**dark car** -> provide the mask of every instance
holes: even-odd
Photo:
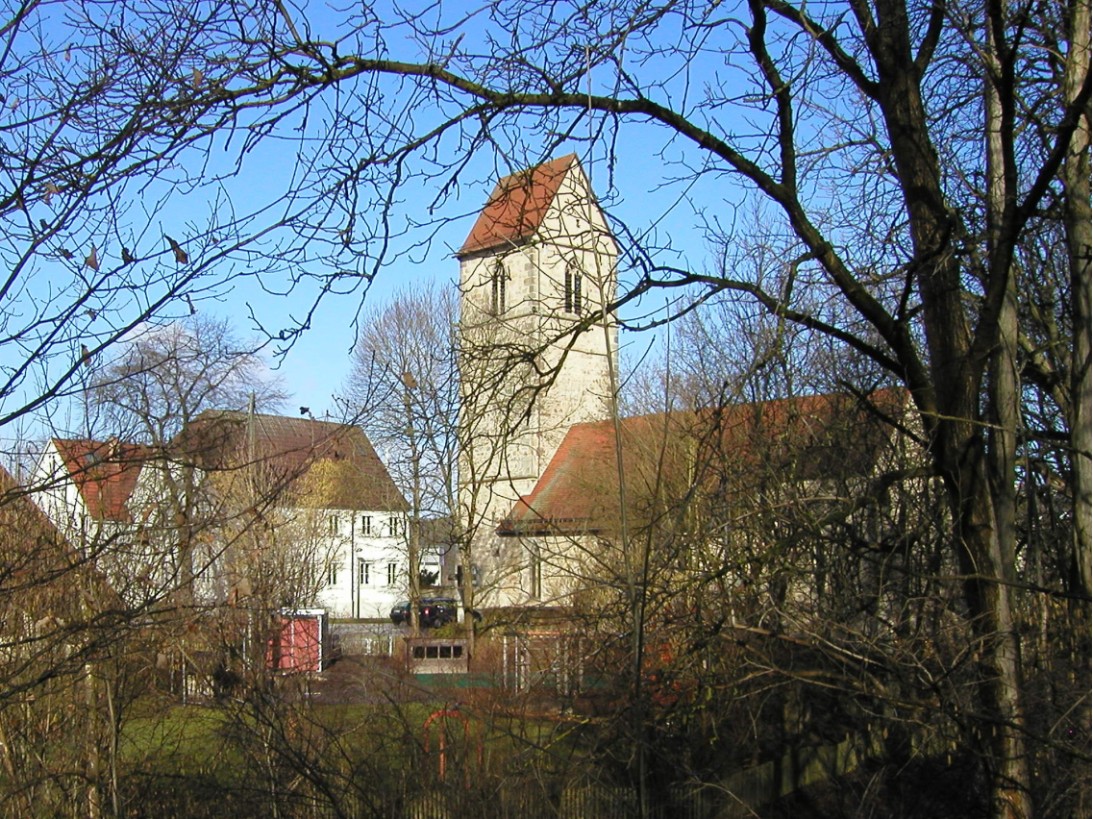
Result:
[[[456,620],[458,604],[454,598],[446,597],[428,597],[420,599],[419,612],[419,624],[423,627],[439,627]],[[394,624],[399,625],[410,622],[410,605],[408,601],[400,601],[391,609],[390,618]],[[472,610],[471,615],[475,621],[481,621],[481,613]]]

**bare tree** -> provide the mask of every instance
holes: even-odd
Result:
[[[253,401],[263,407],[275,407],[283,398],[274,379],[265,372],[258,357],[245,351],[245,344],[234,336],[227,321],[196,316],[162,327],[151,326],[124,341],[111,363],[95,369],[89,406],[96,417],[88,426],[109,432],[107,437],[143,444],[147,462],[135,466],[145,472],[140,494],[133,502],[152,511],[143,524],[174,553],[173,587],[181,593],[183,603],[192,601],[195,574],[208,567],[213,555],[206,555],[195,564],[195,547],[203,538],[208,541],[210,527],[219,526],[223,508],[210,503],[206,485],[207,475],[201,468],[205,453],[189,451],[191,439],[179,437],[203,411],[212,410],[243,410]]]
[[[419,571],[424,545],[447,548],[447,559],[442,561],[440,582],[457,584],[468,636],[473,638],[474,619],[466,613],[474,608],[481,572],[474,546],[485,523],[483,509],[474,508],[478,499],[460,491],[479,474],[487,473],[505,448],[496,422],[506,364],[516,359],[515,345],[472,344],[467,328],[460,325],[458,289],[436,286],[400,291],[388,305],[366,312],[354,353],[353,368],[344,389],[345,405],[380,449],[400,489],[412,501],[407,546],[411,557],[408,584],[414,628],[418,611],[413,602],[420,596]],[[441,541],[425,544],[426,536]]]
[[[363,287],[382,261],[412,250],[401,191],[440,190],[437,209],[455,195],[483,153],[497,165],[526,168],[587,127],[600,146],[648,139],[663,183],[684,177],[692,192],[730,177],[759,201],[787,248],[779,275],[763,281],[695,259],[656,255],[647,220],[630,230],[630,286],[616,307],[639,310],[643,295],[668,290],[684,312],[713,291],[739,291],[773,314],[857,351],[907,389],[917,410],[932,468],[944,483],[951,522],[949,547],[963,579],[966,618],[981,665],[978,683],[991,809],[998,816],[1032,815],[1033,762],[1020,645],[1016,484],[1022,403],[1058,392],[1078,584],[1028,592],[1067,595],[1088,621],[1088,265],[1089,3],[941,5],[891,0],[821,8],[770,0],[714,5],[538,4],[518,1],[483,5],[478,14],[441,7],[383,22],[362,11],[331,33],[283,3],[199,4],[191,10],[86,2],[57,20],[46,3],[21,6],[9,15],[4,59],[13,92],[5,148],[14,181],[3,197],[10,276],[4,312],[17,359],[3,392],[6,401],[37,366],[56,362],[29,398],[15,401],[0,420],[28,413],[71,385],[86,355],[93,356],[142,316],[166,307],[216,261],[263,252],[262,282],[288,270],[282,290],[308,294],[298,325],[269,335],[288,343],[330,293]],[[219,209],[211,224],[178,241],[137,213],[125,220],[125,194],[162,171],[176,196],[218,136],[238,136],[227,169],[208,174],[224,184],[268,133],[280,128],[301,128],[290,192],[272,195],[279,207],[231,216]],[[1023,288],[1016,287],[1018,250],[1043,235],[1045,213],[1065,227],[1069,328],[1058,340],[1067,365],[1043,382],[1022,371]],[[66,270],[62,291],[18,288],[47,263]],[[704,214],[722,209],[724,196],[692,201]],[[95,324],[113,308],[118,318],[100,331]]]
[[[166,325],[142,327],[128,335],[110,358],[105,357],[93,367],[92,396],[93,415],[92,427],[125,440],[164,447],[200,414],[208,409],[246,411],[253,394],[258,408],[263,411],[275,409],[284,399],[277,380],[257,355],[249,352],[250,344],[233,333],[231,321],[195,315]]]
[[[406,534],[409,562],[407,583],[412,627],[418,629],[423,533],[440,531],[436,526],[426,530],[422,523],[428,519],[440,519],[453,528],[457,519],[458,379],[455,336],[458,318],[456,289],[432,285],[419,290],[401,289],[387,306],[371,310],[362,318],[362,328],[353,353],[353,367],[343,390],[345,405],[381,452],[401,491],[410,499],[409,530]],[[451,544],[457,547],[461,540],[452,529]],[[472,599],[464,598],[469,607]]]
[[[0,382],[0,426],[32,413],[55,414],[56,400],[81,391],[86,367],[106,349],[147,320],[185,316],[195,301],[221,290],[234,274],[212,273],[215,264],[238,256],[239,222],[215,205],[216,192],[199,199],[214,203],[206,225],[171,208],[195,189],[221,189],[234,172],[230,165],[216,172],[178,157],[185,151],[208,147],[232,118],[209,108],[211,97],[226,98],[225,76],[209,70],[218,28],[239,17],[211,7],[186,11],[88,3],[57,7],[36,1],[5,5],[2,66],[8,81],[0,153],[4,157],[6,188],[0,203],[5,236],[0,246],[7,272],[2,285],[4,374]]]

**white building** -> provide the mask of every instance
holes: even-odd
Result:
[[[184,435],[184,449],[190,451],[203,468],[222,475],[221,485],[233,484],[231,504],[256,507],[269,522],[260,538],[266,554],[284,557],[266,564],[265,571],[282,572],[287,597],[278,604],[293,607],[322,606],[334,617],[371,618],[386,617],[395,601],[406,596],[408,587],[407,504],[360,427],[302,418],[220,411],[201,413]],[[252,538],[264,530],[254,526]]]
[[[106,538],[130,530],[134,520],[128,506],[144,463],[152,456],[149,448],[114,441],[100,442],[90,440],[53,438],[48,441],[31,474],[31,486],[35,488],[34,500],[51,521],[74,546],[81,547],[100,530]]]
[[[323,510],[330,536],[324,582],[318,593],[317,603],[336,617],[372,618],[387,617],[396,600],[406,598],[408,592],[407,555],[407,519],[404,511],[332,508]]]
[[[408,592],[406,504],[364,433],[357,427],[308,419],[223,411],[201,413],[171,444],[169,455],[147,446],[108,441],[52,439],[32,474],[33,500],[79,553],[99,567],[130,605],[158,600],[192,581],[196,603],[215,604],[248,595],[261,596],[275,608],[323,606],[334,617],[386,617],[392,605]]]
[[[173,515],[166,514],[171,505],[164,500],[163,474],[172,467],[154,448],[112,440],[106,441],[52,438],[46,445],[30,476],[31,498],[81,558],[100,569],[127,604],[137,606],[163,597],[177,586],[180,570],[177,549],[177,528]]]

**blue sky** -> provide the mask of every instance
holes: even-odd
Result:
[[[349,375],[356,320],[362,311],[383,304],[397,288],[439,282],[455,284],[459,265],[451,254],[461,244],[495,179],[495,158],[484,151],[477,156],[441,209],[431,214],[428,208],[440,188],[405,188],[395,214],[400,245],[372,281],[365,300],[361,281],[346,293],[327,297],[311,320],[311,327],[285,355],[268,357],[289,396],[285,411],[308,405],[317,417],[336,410],[331,398]],[[701,267],[707,255],[700,219],[732,221],[731,204],[740,199],[731,179],[703,174],[695,184],[686,181],[689,170],[676,162],[696,159],[698,153],[679,141],[668,143],[668,135],[645,123],[626,123],[613,140],[610,134],[591,144],[583,133],[553,150],[553,156],[575,151],[581,158],[606,209],[636,232],[647,234],[651,244],[672,247],[659,256],[666,263]],[[141,227],[99,248],[104,257],[118,254],[126,241],[142,255],[167,252],[161,237],[166,233],[182,240],[201,231],[210,214],[254,214],[298,184],[297,152],[309,144],[295,132],[300,119],[288,118],[272,138],[267,138],[241,159],[239,168],[221,181],[185,191],[173,190],[174,180],[164,177],[141,189],[131,203],[131,215]],[[262,259],[236,256],[209,269],[195,303],[199,311],[230,319],[241,337],[255,332],[252,314],[271,332],[290,325],[306,310],[316,291],[306,280],[288,296],[265,293],[254,278],[234,279],[236,272],[255,273]],[[342,19],[325,4],[312,4],[308,19],[315,36],[327,38]],[[286,278],[296,273],[325,272],[311,260],[303,259],[297,267],[285,263],[271,282],[270,289],[284,291]],[[216,145],[205,167],[210,175],[231,168],[233,145]],[[394,41],[391,56],[410,60],[421,57],[416,45]],[[61,406],[54,417],[64,424],[79,408]],[[160,210],[154,210],[155,202],[168,191],[172,200]],[[275,211],[260,214],[259,221],[277,217]],[[663,310],[663,296],[657,303],[645,309]],[[414,222],[429,222],[429,227],[410,229]],[[373,215],[364,209],[357,217],[366,221]],[[50,275],[44,271],[36,281],[43,285]],[[460,4],[448,4],[444,9],[457,13]],[[593,90],[608,91],[596,86],[598,76],[593,74]],[[696,203],[705,203],[701,218]],[[104,331],[91,325],[87,333]],[[141,212],[152,213],[142,223]]]
[[[473,223],[474,215],[489,195],[489,188],[464,191],[456,209],[460,215],[439,228],[428,250],[422,252],[419,262],[401,258],[383,268],[369,289],[362,308],[361,293],[329,297],[322,305],[312,328],[303,334],[288,353],[270,359],[291,397],[285,406],[291,411],[298,405],[308,405],[317,417],[328,411],[338,414],[330,395],[340,389],[350,372],[350,357],[358,313],[383,304],[395,290],[439,282],[455,286],[458,279],[458,261],[451,255],[461,245]],[[271,323],[292,313],[297,299],[265,295],[249,284],[236,287],[229,301],[222,305],[211,302],[203,308],[229,317],[244,319],[243,305],[249,306]],[[613,210],[632,226],[652,224],[650,199],[656,200],[655,192],[642,185],[649,177],[635,171],[632,180],[619,180],[627,191]],[[682,206],[659,222],[661,230],[671,235],[676,246],[702,249],[702,239],[696,233],[689,210]],[[648,160],[636,150],[618,158],[619,177],[627,176],[628,168],[641,168]],[[587,146],[574,144],[571,148],[579,151]],[[247,329],[245,320],[239,326],[242,331]],[[593,164],[594,186],[596,168]]]
[[[664,262],[701,268],[708,255],[700,220],[705,219],[726,225],[733,220],[732,206],[742,199],[731,178],[701,175],[697,182],[685,179],[691,171],[680,163],[702,161],[697,151],[677,138],[669,144],[666,132],[644,123],[625,123],[614,140],[609,133],[591,144],[585,131],[552,152],[554,156],[576,151],[609,213],[659,247],[672,247],[659,255]],[[429,221],[432,227],[409,233],[403,241],[410,246],[436,230],[427,246],[404,255],[396,254],[382,269],[368,290],[366,305],[362,309],[361,290],[327,299],[312,326],[275,365],[291,397],[285,407],[309,406],[316,415],[335,410],[331,398],[349,375],[355,320],[362,310],[381,305],[397,287],[416,287],[428,282],[456,283],[459,264],[451,255],[462,243],[495,180],[494,157],[482,153],[469,166],[461,184],[439,212],[430,214],[425,211],[439,190],[429,187],[406,190],[398,216],[407,221]],[[236,289],[227,305],[229,315],[240,317],[242,304],[250,304],[270,324],[301,309],[301,298],[273,298],[248,286]],[[343,21],[343,15],[325,4],[311,3],[307,20],[314,37],[332,37]],[[665,84],[662,93],[701,94],[701,84],[682,74]],[[399,59],[420,59],[416,44],[393,40],[390,56]],[[456,3],[433,6],[453,18],[481,3]],[[475,47],[469,40],[481,32],[482,19],[476,18],[467,25],[467,48]],[[596,86],[597,80],[610,81],[605,71],[593,72],[593,90],[603,94],[611,89]],[[288,159],[276,157],[276,145],[265,145],[271,165]],[[663,295],[650,309],[663,310]],[[701,78],[701,65],[688,68]],[[720,54],[708,57],[723,66]],[[644,338],[635,345],[644,348],[648,343]],[[706,208],[700,217],[696,212],[699,206]]]

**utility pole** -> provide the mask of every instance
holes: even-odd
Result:
[[[416,635],[420,632],[419,612],[421,595],[420,590],[420,521],[421,497],[420,454],[418,450],[412,403],[413,392],[417,387],[417,381],[411,372],[407,371],[402,374],[402,382],[404,386],[403,400],[406,417],[406,430],[411,460],[411,470],[412,494],[408,536],[409,590],[410,617],[412,632]]]

